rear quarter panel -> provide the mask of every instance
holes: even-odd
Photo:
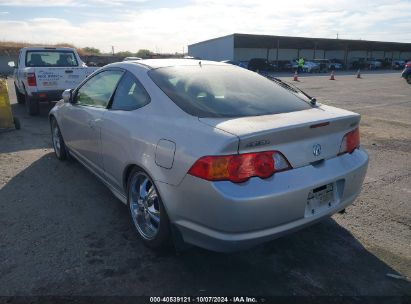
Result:
[[[154,180],[173,185],[178,185],[196,160],[202,156],[216,154],[232,154],[238,152],[238,138],[231,134],[200,123],[197,117],[190,116],[177,107],[152,81],[147,74],[147,70],[139,68],[134,68],[132,63],[130,70],[135,74],[146,89],[152,101],[144,107],[131,111],[108,110],[105,121],[107,117],[107,125],[102,131],[103,153],[105,159],[104,163],[117,162],[121,164],[118,168],[112,168],[112,174],[109,178],[118,185],[124,184],[124,173],[129,165],[138,165],[148,172]],[[155,160],[156,147],[160,140],[167,140],[175,143],[176,148],[172,167],[168,169],[158,165]]]

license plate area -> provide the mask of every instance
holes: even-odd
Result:
[[[336,188],[334,183],[330,183],[316,188],[311,190],[308,195],[307,200],[305,212],[305,217],[309,217],[324,212],[333,207],[336,203],[335,192],[335,188]]]
[[[44,87],[52,87],[57,86],[57,81],[45,81],[42,83]]]

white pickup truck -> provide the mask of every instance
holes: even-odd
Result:
[[[88,76],[98,68],[88,67],[80,58],[76,50],[72,48],[34,47],[28,47],[20,49],[19,53],[17,65],[13,62],[9,62],[9,65],[15,68],[14,73],[14,81],[17,98],[18,103],[25,103],[29,115],[39,115],[39,103],[45,101],[49,102],[61,99],[61,95],[64,90],[74,88]]]

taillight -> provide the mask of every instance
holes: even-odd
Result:
[[[406,69],[407,68],[411,67],[411,62],[409,62],[405,64]]]
[[[359,128],[357,128],[352,131],[348,132],[343,138],[340,148],[339,154],[348,153],[352,153],[354,150],[360,146],[360,137]]]
[[[29,86],[36,86],[36,78],[35,73],[27,73],[27,81]]]
[[[238,183],[243,182],[252,177],[268,178],[276,172],[284,171],[292,168],[286,158],[279,151],[265,151],[267,152],[248,153],[244,154],[220,156],[206,156],[202,157],[195,162],[188,172],[188,174],[210,181],[219,181],[226,180]]]

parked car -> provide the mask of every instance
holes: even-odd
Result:
[[[319,64],[316,63],[312,61],[306,61],[304,64],[303,70],[306,72],[311,73],[318,73],[320,72],[320,68]]]
[[[320,71],[320,65],[312,61],[305,60],[302,70],[302,72],[307,73],[319,73]],[[295,61],[290,61],[292,70],[298,70],[298,60],[293,60]]]
[[[196,57],[191,56],[187,55],[186,55],[182,58],[185,59],[194,59],[201,60],[201,58],[196,56]]]
[[[276,66],[268,61],[268,60],[261,58],[252,58],[248,63],[248,69],[255,72],[255,71],[270,72],[274,71],[276,70]]]
[[[296,70],[297,68],[297,64],[296,60],[290,60],[286,62],[283,65],[285,70]]]
[[[138,57],[126,57],[122,60],[125,61],[129,61],[142,60],[142,58]]]
[[[65,160],[70,154],[103,181],[118,199],[127,204],[137,236],[149,247],[158,248],[166,244],[172,235],[177,244],[182,241],[216,251],[229,251],[243,249],[275,238],[314,223],[344,209],[353,202],[360,192],[368,162],[368,155],[360,146],[359,128],[360,114],[317,103],[301,91],[286,85],[280,81],[274,82],[259,74],[219,62],[177,59],[152,59],[110,64],[97,71],[73,90],[66,90],[61,101],[49,112],[53,146],[58,159]]]
[[[325,72],[329,70],[330,61],[327,59],[314,59],[313,62],[317,64],[319,67],[320,72]]]
[[[306,73],[315,73],[313,72],[319,73],[320,71],[320,65],[312,61],[305,61],[303,66],[302,71]],[[298,68],[298,64],[299,63],[295,62],[294,63],[292,66],[293,69],[297,70]]]
[[[392,68],[395,70],[399,70],[404,68],[406,63],[404,60],[396,60],[392,61]]]
[[[352,59],[351,63],[351,67],[354,69],[363,69],[368,68],[369,65],[368,64],[365,58],[362,58],[356,57]]]
[[[283,71],[287,71],[292,70],[292,65],[293,67],[294,62],[292,62],[289,60],[278,60],[278,70]]]
[[[319,65],[320,69],[321,72],[325,72],[329,70],[341,70],[343,66],[342,65],[341,63],[336,62],[332,62],[328,59],[314,59],[313,62]]]
[[[344,65],[342,61],[337,59],[330,59],[329,62],[330,60],[329,69],[332,70],[342,70],[344,67]]]
[[[382,67],[382,62],[373,58],[367,58],[367,59],[366,63],[368,64],[368,68],[371,69],[378,69]]]
[[[392,58],[385,58],[383,59],[379,59],[377,60],[381,62],[381,68],[386,69],[388,69],[392,68],[393,61]]]
[[[223,60],[225,61],[221,61],[221,62],[234,65],[244,68],[247,68],[247,65],[240,61],[228,60]]]
[[[80,58],[75,48],[30,47],[20,49],[17,64],[12,61],[8,65],[14,67],[14,84],[18,103],[22,104],[25,103],[29,115],[37,115],[39,112],[39,103],[43,101],[49,102],[59,100],[63,91],[70,88],[74,88],[97,68],[88,68]]]
[[[405,79],[406,79],[407,83],[411,84],[411,61],[410,61],[405,64],[405,67],[403,71],[401,76]]]
[[[329,63],[336,64],[335,67],[335,69],[340,69],[338,68],[339,66],[341,70],[342,69],[344,68],[344,60],[339,59],[335,58],[331,59],[329,59],[330,61],[331,62]]]

